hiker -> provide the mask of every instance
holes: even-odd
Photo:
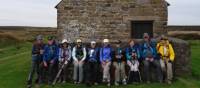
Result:
[[[121,81],[123,85],[126,85],[127,84],[126,80],[125,67],[126,61],[124,53],[124,51],[121,46],[121,42],[119,39],[116,44],[116,48],[114,50],[114,55],[113,64],[115,68],[115,85],[118,86],[119,86],[119,84]]]
[[[54,68],[55,64],[59,61],[57,60],[58,58],[58,53],[59,49],[57,45],[55,44],[54,43],[53,38],[54,37],[50,36],[48,38],[48,43],[49,44],[45,45],[44,49],[43,62],[43,66],[45,73],[44,71],[43,76],[47,76],[47,80],[49,85],[51,85],[53,81],[54,75],[56,74],[55,70],[55,66]]]
[[[175,56],[174,51],[172,46],[169,42],[168,38],[166,36],[162,35],[161,38],[160,42],[157,44],[157,48],[158,52],[160,55],[162,59],[160,60],[161,66],[163,73],[165,73],[165,80],[168,84],[172,84],[171,83],[173,77],[172,64],[174,60]]]
[[[87,72],[86,76],[87,76],[86,80],[87,86],[91,86],[92,84],[97,85],[98,85],[98,77],[99,73],[98,75],[99,71],[98,73],[99,67],[98,69],[99,65],[99,48],[96,47],[96,42],[95,41],[91,41],[90,48],[87,49],[88,53],[86,54],[88,55],[87,60],[86,68],[87,68],[86,72]]]
[[[162,80],[162,76],[161,71],[160,60],[161,59],[157,58],[157,52],[155,44],[157,43],[153,42],[152,41],[148,33],[144,33],[143,37],[144,39],[144,40],[141,47],[142,47],[142,55],[144,67],[144,75],[146,83],[150,83],[150,68],[151,64],[155,69],[156,71],[157,81],[159,81],[161,84]]]
[[[42,61],[43,54],[44,48],[43,40],[42,35],[38,35],[35,40],[32,47],[32,64],[31,69],[28,79],[27,83],[28,81],[27,85],[28,83],[28,88],[31,88],[32,86],[32,82],[35,71],[37,75],[36,80],[35,82],[38,83],[41,81],[41,72],[39,66]]]
[[[110,78],[110,71],[112,56],[112,49],[109,43],[109,39],[104,39],[103,41],[103,45],[100,50],[100,59],[101,65],[103,69],[103,83],[105,83],[106,81],[107,85],[107,86],[111,86],[110,81],[111,81]]]
[[[67,40],[65,39],[62,40],[61,48],[59,50],[59,69],[62,69],[61,75],[60,76],[60,80],[59,81],[63,83],[66,83],[67,73],[67,67],[69,64],[71,60],[71,54],[72,50],[71,52],[71,46],[69,45]],[[65,67],[61,68],[62,66],[63,64],[64,66]]]
[[[86,49],[82,44],[82,40],[78,39],[77,38],[76,45],[73,49],[72,53],[74,68],[74,78],[73,76],[74,82],[75,84],[79,84],[83,82],[83,75],[84,77],[83,70],[83,66],[85,62],[86,56]]]
[[[128,80],[129,78],[128,82],[130,83],[134,82],[136,83],[141,82],[141,77],[139,69],[140,62],[139,64],[140,55],[140,51],[139,47],[133,39],[132,38],[129,42],[129,45],[127,49],[126,47],[126,53],[127,63],[130,69],[129,72],[129,76]]]

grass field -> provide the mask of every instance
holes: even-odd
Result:
[[[9,44],[0,44],[0,88],[25,88],[26,86],[26,81],[31,63],[30,52],[31,47],[31,43],[26,43],[22,44],[15,45]],[[197,41],[191,40],[193,41],[189,41],[191,45],[192,57],[192,64],[191,62],[192,70],[192,76],[180,78],[178,78],[174,81],[172,85],[160,84],[156,83],[148,84],[131,85],[115,87],[116,86],[112,86],[112,88],[133,88],[131,87],[138,88],[200,88],[200,57],[199,59],[200,53],[200,41],[195,40]],[[69,83],[67,84],[61,84],[54,86],[56,87],[44,86],[39,87],[41,88],[88,88],[84,85],[74,85]],[[96,87],[99,88],[106,88],[106,86],[102,85],[100,85]]]

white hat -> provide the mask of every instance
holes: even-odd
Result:
[[[63,39],[62,42],[63,43],[67,43],[68,42],[67,39]]]
[[[91,41],[91,44],[96,44],[96,42],[95,41]]]
[[[80,43],[83,41],[81,39],[76,39],[78,40],[75,42]]]
[[[103,41],[104,43],[108,43],[109,41],[109,39],[104,39]]]

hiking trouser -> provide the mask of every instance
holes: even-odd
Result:
[[[99,76],[98,72],[99,68],[98,70],[98,64],[100,63],[96,62],[87,62],[86,67],[86,82],[89,83],[93,83],[98,82],[98,74]]]
[[[150,70],[150,65],[154,65],[152,66],[155,67],[156,71],[156,74],[158,78],[156,79],[160,82],[161,82],[163,78],[162,75],[161,67],[160,62],[160,60],[153,60],[152,62],[148,60],[144,60],[143,62],[144,66],[144,77],[147,82],[150,81],[150,72],[149,68]]]
[[[107,62],[104,64],[102,64],[103,72],[103,79],[107,79],[107,82],[110,82],[110,70],[111,62]]]
[[[28,78],[28,84],[32,84],[32,80],[34,76],[35,72],[37,74],[36,81],[37,84],[40,79],[40,74],[41,76],[40,72],[41,74],[39,66],[40,62],[41,64],[40,58],[41,60],[40,56],[36,55],[34,56],[32,56],[31,70],[30,71]]]
[[[120,80],[125,80],[126,79],[125,68],[125,63],[121,62],[122,63],[114,62],[113,64],[115,68],[115,82],[120,82]]]
[[[77,64],[74,60],[74,74],[73,72],[74,76],[73,77],[74,81],[81,82],[83,81],[83,67],[84,63],[82,62],[77,62]]]
[[[53,82],[55,75],[56,72],[55,63],[50,63],[50,61],[49,61],[47,62],[46,62],[48,66],[49,67],[44,67],[44,63],[42,63],[42,71],[43,69],[42,76],[42,80],[44,81],[48,81],[49,85],[50,84]]]
[[[166,76],[166,80],[168,81],[172,81],[173,75],[172,67],[172,63],[170,62],[165,63],[163,59],[161,59],[160,62],[162,70],[162,71]]]

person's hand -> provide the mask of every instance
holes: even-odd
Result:
[[[44,52],[44,50],[40,50],[40,54],[43,54]]]
[[[155,60],[153,58],[149,58],[150,62],[153,62]]]
[[[102,64],[103,65],[105,65],[107,63],[103,61]]]
[[[50,62],[51,64],[54,63],[54,60],[51,60]]]
[[[65,61],[64,63],[65,65],[68,64],[68,61]]]
[[[47,61],[42,62],[44,63],[44,67],[48,67],[47,63],[45,62]]]

